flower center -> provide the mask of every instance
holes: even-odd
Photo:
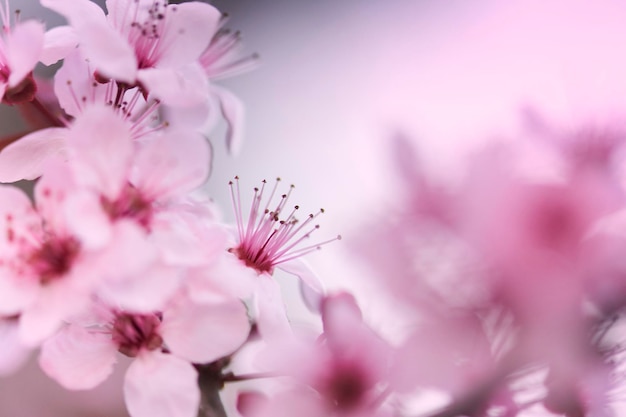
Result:
[[[338,366],[324,385],[324,392],[333,405],[342,410],[354,409],[362,400],[368,388],[368,384],[362,372],[357,368],[353,366]]]
[[[272,273],[275,265],[294,259],[321,248],[324,244],[341,239],[341,236],[310,246],[300,247],[301,243],[310,238],[311,234],[321,226],[312,223],[316,217],[325,212],[322,208],[315,214],[309,214],[305,221],[300,222],[295,216],[299,209],[298,205],[294,206],[290,213],[281,220],[281,215],[286,206],[291,193],[295,187],[291,185],[287,194],[282,194],[278,203],[273,210],[269,210],[273,198],[276,193],[280,178],[277,178],[276,182],[264,207],[262,208],[263,197],[267,181],[262,181],[261,189],[254,187],[254,196],[248,219],[244,224],[241,206],[238,177],[235,177],[235,183],[230,181],[231,195],[235,213],[238,232],[238,246],[228,250],[233,253],[249,267],[253,268],[259,273]]]
[[[158,331],[161,321],[160,317],[156,314],[148,314],[142,315],[138,314],[118,313],[113,323],[112,336],[113,341],[119,346],[119,352],[130,357],[136,357],[139,352],[144,349],[150,351],[162,348],[163,340]]]
[[[80,250],[80,243],[75,239],[71,237],[55,238],[57,237],[50,237],[39,247],[32,252],[28,258],[28,262],[38,275],[41,283],[44,285],[63,277],[68,273],[72,265]]]
[[[176,6],[169,7],[167,0],[156,0],[152,4],[145,12],[140,10],[135,10],[135,18],[130,25],[130,29],[128,35],[128,41],[134,48],[137,59],[139,69],[152,68],[159,60],[164,50],[168,45],[163,45],[163,34],[166,29],[166,16],[168,11],[176,12]],[[141,6],[138,2],[137,8]]]
[[[143,196],[138,189],[128,183],[117,199],[113,201],[111,201],[101,196],[101,204],[111,220],[116,220],[122,218],[130,218],[136,221],[148,230],[151,223],[153,212],[151,202]]]

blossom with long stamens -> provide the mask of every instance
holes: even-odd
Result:
[[[296,218],[296,214],[300,209],[298,205],[288,210],[289,197],[294,188],[292,185],[286,194],[282,194],[275,206],[271,206],[280,184],[279,178],[271,190],[266,189],[267,184],[264,180],[260,189],[255,188],[253,201],[248,218],[244,219],[239,187],[238,176],[230,184],[235,214],[237,232],[227,253],[212,267],[199,272],[201,279],[195,280],[195,297],[203,293],[202,286],[243,298],[253,296],[257,312],[256,317],[260,331],[264,336],[281,334],[290,331],[279,286],[272,278],[275,268],[280,269],[299,278],[305,302],[313,310],[319,310],[322,296],[324,292],[322,284],[301,257],[316,250],[325,244],[341,238],[340,236],[316,244],[302,246],[319,227],[314,221],[324,210],[308,215],[305,221],[301,222]],[[283,217],[283,211],[288,211],[287,215]]]
[[[301,243],[308,240],[311,236],[320,226],[313,221],[325,211],[321,208],[317,213],[308,215],[305,221],[301,222],[295,217],[300,208],[298,204],[294,206],[286,217],[281,219],[281,215],[287,208],[288,201],[295,186],[291,185],[287,193],[281,195],[278,203],[272,210],[270,207],[281,179],[277,178],[263,209],[262,207],[264,194],[266,190],[266,180],[262,182],[261,188],[254,188],[254,196],[247,221],[244,220],[239,192],[238,176],[234,182],[230,181],[231,192],[237,224],[238,238],[237,246],[229,250],[248,266],[260,273],[272,274],[275,267],[279,267],[308,253],[320,249],[322,245],[342,238],[338,236],[329,240],[300,248]]]

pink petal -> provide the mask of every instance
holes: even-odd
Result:
[[[146,231],[131,220],[122,219],[113,223],[112,230],[111,244],[100,252],[100,258],[96,264],[100,274],[110,281],[123,281],[130,277],[142,274],[154,264],[158,259],[158,252],[152,243],[148,241]]]
[[[123,82],[134,83],[137,69],[137,64],[134,51],[123,36],[108,23],[102,9],[92,2],[85,0],[42,0],[42,5],[52,9],[65,16],[75,29],[85,55],[101,74]]]
[[[323,285],[317,276],[306,262],[300,258],[296,258],[294,259],[277,265],[277,268],[282,270],[290,274],[296,275],[300,280],[300,284],[301,294],[305,303],[310,310],[314,312],[320,312],[321,303],[324,293]]]
[[[15,186],[0,184],[0,201],[3,201],[0,205],[0,229],[4,231],[0,235],[0,247],[5,255],[8,250],[7,245],[13,246],[12,237],[6,232],[9,227],[20,234],[26,231],[33,233],[33,229],[40,221],[39,216],[35,213],[31,202],[25,192]]]
[[[41,0],[40,2],[42,6],[51,9],[67,18],[74,26],[75,22],[79,24],[83,21],[91,22],[94,21],[106,21],[103,10],[96,4],[88,0]]]
[[[35,196],[37,211],[46,222],[46,226],[48,230],[60,234],[66,234],[67,230],[66,223],[68,219],[65,210],[65,202],[67,197],[73,195],[76,189],[76,185],[71,171],[67,163],[57,158],[49,161],[45,166],[42,177],[37,183],[35,187]]]
[[[253,293],[258,283],[259,277],[256,271],[246,266],[237,258],[231,254],[226,252],[208,267],[195,268],[189,275],[186,280],[186,284],[190,291],[190,297],[199,302],[208,301],[213,300],[216,294],[221,294],[230,296],[241,299],[249,298]]]
[[[64,206],[64,213],[66,218],[68,230],[79,239],[84,247],[91,250],[100,249],[110,242],[113,234],[111,222],[109,218],[102,208],[98,194],[83,189],[75,192],[69,195]]]
[[[128,83],[132,85],[136,82],[137,68],[137,61],[133,50],[124,37],[118,32],[105,23],[93,22],[93,24],[84,24],[77,28],[77,29],[85,55],[101,75],[120,81]]]
[[[69,325],[61,329],[58,333],[43,344],[39,362],[42,369],[45,373],[67,389],[74,390],[86,390],[94,388],[106,379],[111,373],[116,360],[117,347],[113,342],[110,334],[100,333],[95,329],[90,330],[76,325]]]
[[[126,30],[136,21],[142,21],[146,16],[146,10],[154,4],[153,0],[135,0],[131,1],[123,0],[106,0],[105,3],[107,14],[107,21],[115,28],[121,31]]]
[[[137,78],[142,86],[146,88],[151,97],[155,97],[167,105],[185,107],[199,104],[205,101],[208,96],[208,82],[201,68],[198,64],[191,64],[184,67],[174,69],[170,68],[150,68],[138,70]]]
[[[61,128],[48,128],[31,133],[10,144],[0,152],[0,182],[14,182],[22,179],[33,180],[40,176],[47,161],[53,157],[66,155],[66,141],[67,129]]]
[[[109,107],[95,105],[88,108],[77,118],[68,135],[68,146],[73,153],[72,164],[76,177],[82,184],[93,187],[112,200],[116,198],[121,190],[126,184],[132,156],[133,148],[130,125],[113,112]]]
[[[153,268],[147,269],[140,274],[135,276],[124,276],[125,279],[111,280],[102,284],[98,289],[98,295],[105,301],[118,306],[128,311],[143,313],[150,313],[162,309],[179,288],[181,284],[181,271],[177,268],[155,265]]]
[[[210,166],[210,148],[204,137],[193,131],[177,131],[167,130],[162,134],[154,137],[152,141],[145,144],[139,151],[135,161],[135,167],[132,182],[137,188],[152,198],[163,199],[169,197],[186,193],[201,185],[207,178]]]
[[[227,235],[223,228],[213,225],[207,225],[203,218],[202,225],[197,218],[186,221],[171,211],[159,213],[153,221],[152,226],[151,240],[158,246],[161,252],[163,262],[169,265],[196,266],[209,264],[226,250]]]
[[[16,275],[13,270],[9,270],[5,267],[0,268],[0,315],[12,315],[20,313],[23,309],[29,306],[35,300],[39,286],[32,280],[28,279],[19,279],[22,277]]]
[[[254,303],[256,307],[256,319],[259,331],[264,338],[271,339],[279,339],[292,336],[292,333],[279,285],[268,275],[263,274],[258,277],[258,285],[257,290],[254,295]]]
[[[178,303],[174,306],[164,311],[161,332],[166,344],[174,354],[195,363],[207,363],[229,355],[242,345],[248,337],[250,326],[246,309],[242,301],[236,300],[226,300],[220,303],[204,304],[193,303],[188,301]]]
[[[163,118],[169,122],[171,126],[183,126],[196,129],[202,132],[210,132],[217,124],[220,119],[218,112],[214,109],[219,105],[214,97],[209,97],[208,99],[200,103],[185,107],[161,105],[161,109],[163,113]]]
[[[354,344],[356,339],[355,333],[364,328],[361,311],[352,295],[348,293],[341,293],[324,298],[322,305],[322,319],[324,327],[324,332],[329,343],[338,350],[344,349],[348,346]],[[346,329],[353,329],[353,332],[347,332]]]
[[[257,410],[261,409],[267,406],[268,399],[266,395],[263,393],[255,391],[246,391],[238,393],[236,406],[237,410],[242,416],[247,417],[251,417],[256,415]]]
[[[40,286],[36,301],[25,310],[20,317],[20,339],[25,345],[35,347],[51,336],[61,327],[63,321],[80,312],[88,306],[90,299],[90,292],[83,285],[83,281],[87,282],[92,281],[81,275],[77,283],[69,277],[64,277],[45,286]]]
[[[75,49],[79,42],[79,39],[75,31],[75,29],[70,26],[58,26],[51,29],[44,34],[44,42],[43,49],[40,60],[44,65],[51,65],[62,59],[64,59]]]
[[[210,92],[218,98],[222,115],[227,124],[226,141],[227,149],[231,154],[236,155],[239,153],[243,140],[244,130],[245,108],[242,102],[232,93],[222,88],[212,85]]]
[[[30,355],[31,349],[25,347],[19,342],[18,333],[18,319],[12,319],[0,318],[0,376],[6,376],[14,373],[24,364]]]
[[[311,312],[320,313],[321,305],[324,295],[324,290],[322,285],[317,276],[312,271],[308,265],[302,260],[297,258],[290,261],[279,264],[277,268],[294,275],[298,276],[300,292],[304,303]]]
[[[93,68],[85,59],[81,54],[80,49],[76,49],[64,59],[63,65],[56,73],[54,79],[54,91],[63,110],[71,116],[78,117],[84,108],[90,104],[95,103],[106,103],[106,96],[107,85],[94,83]]]
[[[219,24],[222,14],[213,6],[199,2],[190,2],[182,4],[168,6],[166,16],[166,30],[162,33],[159,51],[159,60],[156,66],[162,68],[168,67],[175,68],[196,61],[208,46]]]
[[[39,62],[43,47],[44,39],[44,29],[42,24],[38,22],[30,20],[16,25],[6,36],[6,52],[8,63],[10,67],[10,73],[8,81],[10,87],[14,87],[20,83],[26,76],[32,72],[36,64]]]
[[[197,382],[197,373],[191,364],[172,355],[155,352],[138,356],[127,371],[124,384],[124,395],[129,413],[133,417],[196,417],[200,401],[200,393]]]

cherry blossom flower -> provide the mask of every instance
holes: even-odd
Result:
[[[67,201],[67,209],[70,214],[70,228],[84,239],[116,247],[128,247],[114,233],[121,224],[128,229],[133,242],[140,238],[143,242],[136,250],[152,260],[153,269],[148,273],[136,273],[117,282],[118,286],[109,280],[107,289],[101,288],[100,297],[112,298],[125,307],[152,310],[157,309],[178,286],[182,277],[181,266],[190,266],[186,262],[198,263],[198,252],[192,249],[203,239],[221,239],[222,234],[217,230],[209,236],[192,233],[200,220],[191,223],[179,199],[204,182],[209,170],[209,148],[204,138],[192,132],[176,131],[160,132],[138,143],[134,142],[130,125],[116,116],[108,107],[94,107],[85,112],[73,125],[68,137],[68,147],[74,157],[68,161],[79,189]],[[181,245],[192,250],[189,254],[181,253]],[[158,275],[160,279],[147,279],[151,275]]]
[[[296,383],[292,388],[271,398],[259,401],[256,406],[242,411],[246,417],[250,416],[289,415],[288,413],[300,408],[306,411],[306,416],[376,416],[387,415],[388,410],[381,408],[386,395],[384,390],[387,382],[392,349],[388,344],[363,323],[361,313],[353,297],[346,293],[342,293],[325,297],[322,306],[322,318],[324,325],[324,332],[318,343],[295,339],[289,339],[270,344],[264,360],[273,364],[275,372],[293,377]]]
[[[39,211],[33,208],[27,196],[13,187],[3,186],[0,190],[7,205],[2,210],[2,228],[4,232],[0,243],[2,247],[0,308],[3,315],[20,314],[19,329],[21,341],[30,346],[37,345],[56,330],[64,319],[79,312],[87,303],[98,276],[92,271],[93,261],[80,240],[67,229],[62,213],[58,209],[58,200],[63,199],[65,188],[47,179],[38,185],[38,192],[41,197],[38,201]],[[71,303],[66,302],[68,296],[72,299]]]
[[[17,141],[10,144],[0,152],[0,179],[4,182],[12,182],[22,179],[34,179],[40,176],[47,160],[59,156],[67,158],[67,139],[70,127],[74,120],[90,107],[103,105],[111,108],[118,117],[130,124],[132,139],[137,140],[147,134],[160,130],[166,126],[158,117],[159,100],[145,102],[139,88],[121,88],[113,81],[102,83],[97,81],[89,64],[81,55],[80,51],[76,50],[65,58],[64,64],[55,76],[54,92],[64,113],[57,116],[58,125],[38,130],[22,137]]]
[[[118,352],[135,359],[126,373],[124,384],[124,394],[129,413],[134,417],[196,417],[200,399],[200,394],[197,383],[197,373],[191,363],[207,363],[230,354],[246,340],[250,328],[244,305],[240,302],[226,299],[210,304],[195,304],[186,299],[179,299],[162,312],[138,314],[109,308],[99,303],[93,304],[91,313],[68,325],[43,345],[40,361],[41,368],[64,387],[74,390],[90,389],[101,383],[110,375]]]
[[[306,254],[320,249],[322,245],[340,239],[340,236],[309,246],[302,246],[319,227],[314,221],[324,210],[311,214],[302,222],[295,218],[300,206],[294,206],[286,217],[281,217],[287,206],[290,195],[294,188],[293,184],[287,194],[282,194],[276,206],[270,210],[280,182],[278,178],[271,190],[266,190],[266,184],[264,180],[260,189],[255,188],[253,200],[248,218],[244,219],[239,188],[238,177],[230,184],[235,215],[237,232],[227,253],[208,269],[199,271],[195,281],[196,296],[201,296],[204,290],[222,292],[241,298],[246,298],[252,295],[258,312],[257,319],[261,333],[267,336],[271,334],[276,335],[290,332],[279,286],[272,278],[275,268],[298,277],[306,303],[311,309],[319,311],[319,303],[324,292],[321,282],[306,263],[300,258]],[[269,196],[265,201],[265,194],[269,192]]]
[[[35,66],[39,61],[43,50],[44,40],[44,31],[42,23],[31,21],[19,22],[12,27],[10,23],[10,13],[8,0],[5,0],[4,4],[0,6],[0,17],[2,21],[2,34],[0,38],[0,95],[4,104],[14,104],[32,100],[36,91],[36,85],[32,76],[32,72]]]
[[[206,48],[219,21],[220,13],[212,6],[199,2],[193,2],[169,6],[166,1],[140,0],[107,0],[107,17],[100,8],[87,0],[43,0],[42,4],[65,16],[77,34],[84,54],[94,66],[100,77],[111,78],[130,87],[139,85],[149,93],[169,104],[188,104],[202,100],[206,82],[197,61],[200,55]]]

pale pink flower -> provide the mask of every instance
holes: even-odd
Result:
[[[129,412],[134,417],[192,417],[197,414],[200,398],[196,371],[191,363],[207,363],[231,354],[248,338],[249,324],[244,305],[240,302],[225,299],[211,304],[195,304],[186,299],[180,299],[160,313],[135,314],[95,304],[91,320],[84,316],[80,322],[70,324],[43,345],[40,364],[44,371],[66,388],[76,390],[90,389],[98,385],[108,377],[116,360],[117,351],[135,359],[126,373],[124,384],[124,394]]]
[[[388,413],[381,406],[386,398],[386,392],[392,348],[363,322],[361,312],[352,296],[344,293],[325,297],[321,307],[324,332],[317,343],[293,338],[271,343],[264,359],[278,375],[287,375],[293,377],[295,383],[292,388],[266,401],[260,401],[243,410],[245,416],[266,416],[275,415],[282,416],[297,409],[306,410],[306,416],[380,416]]]
[[[18,22],[12,27],[10,23],[10,13],[8,0],[5,0],[4,4],[0,6],[0,17],[2,21],[2,32],[0,38],[0,95],[4,104],[15,104],[32,100],[36,92],[37,87],[32,76],[32,72],[35,66],[39,61],[43,50],[44,40],[44,29],[41,23],[33,21]]]
[[[615,190],[593,175],[568,176],[558,181],[529,181],[510,168],[515,164],[504,151],[489,149],[478,157],[463,186],[463,194],[458,203],[463,209],[459,231],[491,269],[487,278],[496,298],[514,311],[522,321],[530,320],[537,324],[546,323],[550,317],[559,320],[572,316],[573,310],[579,310],[584,294],[582,272],[590,257],[586,242],[597,222],[618,209]]]
[[[159,100],[152,100],[146,102],[139,88],[120,87],[116,82],[110,81],[103,83],[97,81],[90,65],[81,55],[80,51],[76,50],[65,58],[64,63],[55,76],[54,83],[54,93],[64,114],[59,116],[59,123],[66,127],[55,126],[39,130],[22,137],[17,141],[10,144],[0,152],[0,181],[5,182],[12,182],[22,179],[34,179],[40,176],[43,168],[49,159],[59,156],[67,158],[67,138],[74,119],[79,118],[82,113],[93,106],[108,106],[120,119],[129,122],[132,137],[135,141],[147,134],[163,129],[165,125],[158,116]]]
[[[218,230],[201,236],[193,232],[196,225],[185,213],[187,209],[180,199],[203,182],[208,174],[210,157],[208,144],[200,135],[190,132],[168,130],[143,138],[140,143],[134,141],[130,124],[116,116],[109,107],[91,107],[72,126],[68,134],[69,165],[79,188],[69,198],[66,205],[71,230],[83,239],[104,247],[129,249],[143,262],[125,261],[143,267],[151,265],[150,270],[134,269],[127,277],[120,274],[116,280],[107,280],[99,290],[100,296],[125,307],[144,311],[158,309],[178,286],[182,277],[181,266],[200,263],[199,249],[188,254],[181,253],[181,248],[191,248],[205,239],[215,238],[219,240],[222,235]],[[157,275],[159,279],[150,280],[149,275]],[[126,234],[116,233],[121,227]],[[114,269],[110,274],[117,275]]]
[[[93,270],[93,260],[80,240],[67,229],[60,204],[70,183],[69,177],[61,178],[44,179],[36,186],[38,211],[32,207],[28,197],[14,187],[4,186],[0,189],[4,203],[0,223],[3,231],[1,240],[0,311],[3,315],[20,314],[19,327],[21,341],[32,346],[38,344],[56,330],[64,319],[80,311],[87,303],[97,277]]]
[[[402,343],[393,359],[392,374],[392,386],[399,392],[411,392],[417,388],[426,389],[439,389],[454,395],[461,395],[467,390],[483,383],[494,376],[496,368],[496,355],[501,355],[503,351],[498,351],[498,347],[493,347],[488,339],[484,328],[485,324],[471,312],[456,311],[445,317],[429,317],[422,321]],[[505,343],[511,335],[497,329],[503,345],[508,348]]]
[[[218,25],[220,14],[213,6],[199,2],[193,2],[169,6],[166,1],[140,0],[107,0],[108,16],[94,4],[86,0],[43,0],[42,4],[65,16],[77,33],[85,57],[89,59],[99,75],[131,86],[140,85],[148,93],[170,104],[189,104],[204,99],[206,81],[197,62],[200,55],[209,44],[214,28]]]
[[[309,215],[301,223],[296,217],[299,206],[288,208],[287,204],[294,185],[290,186],[288,193],[281,195],[278,203],[272,207],[274,197],[277,193],[280,180],[278,178],[271,190],[266,190],[266,184],[264,180],[261,189],[255,188],[252,205],[247,219],[243,215],[238,179],[230,183],[236,222],[236,236],[230,243],[229,251],[210,268],[200,272],[196,282],[196,289],[206,286],[210,291],[214,290],[242,298],[253,296],[260,330],[265,335],[288,332],[289,328],[279,286],[272,278],[275,267],[298,277],[308,306],[314,310],[319,310],[319,303],[324,292],[322,284],[310,268],[301,258],[308,253],[320,249],[322,245],[340,239],[340,236],[312,245],[303,245],[319,227],[315,220],[324,210]],[[287,216],[283,215],[283,211],[288,211]],[[267,198],[265,192],[270,194]]]

